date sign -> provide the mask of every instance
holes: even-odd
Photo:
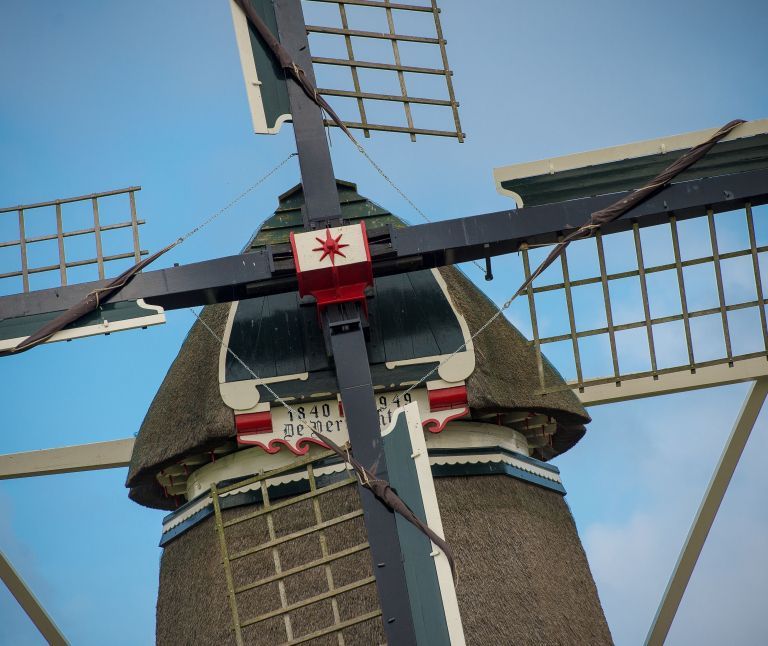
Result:
[[[341,403],[338,399],[330,399],[294,406],[292,412],[280,405],[268,408],[268,404],[263,404],[264,410],[236,415],[237,437],[238,444],[259,446],[269,453],[276,453],[284,447],[297,455],[305,455],[311,444],[326,446],[312,432],[317,431],[329,437],[340,446],[350,439]],[[448,388],[434,388],[427,386],[403,395],[396,392],[375,394],[379,417],[380,428],[385,428],[391,424],[398,408],[414,402],[418,404],[424,430],[438,434],[449,421],[467,416],[469,412],[466,400],[466,388],[462,385],[452,385],[454,403],[447,407],[444,403],[440,407],[434,408],[434,393]],[[463,392],[465,396],[455,396],[457,388]]]

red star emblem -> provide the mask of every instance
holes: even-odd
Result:
[[[324,239],[316,237],[317,242],[319,242],[321,246],[313,249],[313,251],[320,251],[322,254],[320,261],[324,260],[329,255],[332,264],[335,265],[335,256],[337,255],[346,258],[345,254],[341,250],[341,249],[350,245],[339,242],[343,235],[344,234],[339,234],[335,239],[331,234],[330,229],[326,229],[326,238]]]

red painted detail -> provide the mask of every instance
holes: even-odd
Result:
[[[431,418],[423,421],[422,424],[423,428],[431,433],[440,433],[445,427],[447,423],[455,419],[461,418],[469,414],[469,407],[463,409],[455,414],[449,416],[442,420]]]
[[[344,416],[344,412],[343,403],[340,399],[338,402],[339,415],[342,417]]]
[[[468,403],[466,385],[452,387],[428,390],[428,397],[431,412],[454,409],[455,408],[466,406]]]
[[[264,433],[272,431],[271,411],[263,411],[265,412],[248,413],[235,415],[235,424],[238,436],[243,433]]]
[[[293,453],[298,456],[306,455],[309,449],[309,444],[315,444],[325,448],[330,448],[326,444],[319,440],[314,438],[299,438],[294,445],[283,439],[273,439],[266,443],[258,440],[244,437],[238,437],[238,443],[242,445],[248,445],[259,446],[266,452],[270,454],[275,454],[284,446]]]
[[[372,265],[365,224],[360,222],[366,257],[366,261],[350,264],[336,265],[335,259],[337,255],[347,258],[340,249],[350,246],[340,241],[344,233],[334,238],[327,228],[325,238],[315,237],[321,246],[312,250],[322,253],[321,260],[329,255],[331,262],[330,266],[307,271],[302,269],[301,260],[296,247],[294,233],[290,232],[290,239],[296,270],[300,296],[315,296],[319,313],[330,304],[359,301],[367,316],[367,304],[365,296],[365,289],[373,285]]]
[[[320,247],[314,248],[313,251],[321,252],[320,262],[330,255],[331,264],[335,266],[335,256],[337,255],[346,258],[345,254],[341,250],[342,248],[350,246],[349,244],[341,243],[340,241],[343,236],[343,232],[334,239],[330,232],[330,229],[326,229],[326,235],[325,239],[316,237],[317,242],[320,243]]]

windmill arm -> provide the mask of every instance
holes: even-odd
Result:
[[[371,230],[369,236],[374,276],[390,275],[497,256],[518,251],[523,244],[555,244],[561,235],[579,227],[592,214],[622,197],[622,192],[553,204],[509,210],[402,228]],[[141,273],[109,300],[113,302],[143,300],[168,310],[237,300],[296,290],[295,270],[288,245],[276,245],[244,254]],[[715,213],[741,208],[747,201],[754,206],[768,202],[768,170],[757,170],[716,177],[690,180],[673,184],[603,228],[605,234],[629,230],[636,220],[641,227],[662,224],[672,214],[679,220],[700,216],[707,207]],[[0,297],[0,320],[65,310],[109,281],[87,283]]]

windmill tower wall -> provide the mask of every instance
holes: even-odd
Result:
[[[272,644],[290,642],[347,622],[341,633],[346,644],[378,644],[384,641],[370,555],[361,547],[367,541],[356,487],[338,462],[324,456],[322,447],[308,446],[311,463],[283,448],[274,452],[236,445],[234,412],[222,399],[219,342],[198,322],[192,328],[148,412],[137,439],[128,480],[131,498],[144,505],[174,510],[165,520],[157,615],[157,643],[234,644],[232,594],[241,624],[262,619],[241,629],[244,644]],[[456,555],[459,579],[456,590],[467,643],[611,643],[611,638],[557,470],[547,461],[572,447],[584,434],[589,417],[570,391],[543,397],[535,393],[538,376],[534,354],[526,340],[502,316],[474,341],[474,368],[466,380],[467,413],[446,423],[440,432],[425,433],[445,536]],[[473,333],[495,312],[492,303],[456,269],[441,269],[435,280],[448,286],[445,297]],[[281,242],[300,219],[301,192],[299,186],[281,197],[281,206],[249,245]],[[368,226],[396,221],[389,213],[358,195],[353,185],[339,181],[339,194],[347,219],[365,219]],[[229,305],[208,306],[201,317],[217,337],[233,334]],[[434,286],[414,274],[411,280],[419,300],[435,302]],[[337,633],[327,633],[305,643],[340,644]],[[385,283],[379,280],[374,301],[389,302]],[[545,365],[548,383],[560,378],[549,364]],[[224,530],[227,559],[222,559],[221,526]],[[281,355],[287,353],[285,344],[274,340]],[[410,298],[399,284],[398,298]],[[322,495],[312,496],[314,489],[328,488]],[[230,558],[231,586],[225,565]]]
[[[459,565],[458,597],[467,644],[612,644],[589,567],[568,507],[560,494],[505,475],[485,476],[436,478],[436,486],[446,537],[455,552]],[[157,643],[234,644],[227,593],[214,519],[208,518],[165,547],[162,559],[157,610]],[[341,618],[358,616],[377,608],[378,601],[373,585],[337,597]],[[289,614],[297,635],[334,623],[330,603],[320,604]],[[369,558],[364,553],[334,563],[331,569],[337,587],[373,574]],[[321,594],[328,589],[324,571],[292,577],[287,583],[288,600]],[[257,631],[244,629],[245,643],[271,645],[287,641],[282,618],[262,623]],[[279,608],[279,592],[275,585],[237,601],[253,616]],[[385,643],[380,623],[374,620],[344,631],[345,644],[367,645]],[[329,551],[339,551],[366,539],[360,519],[337,533],[327,533]],[[274,573],[274,564],[267,558],[240,565],[235,582],[238,586]],[[318,555],[317,539],[313,537],[280,554],[285,569]],[[360,507],[355,495],[335,495],[323,510],[328,518]],[[287,533],[312,523],[311,511],[305,507],[281,527]],[[231,544],[234,549],[256,543],[252,535],[237,537]],[[225,511],[225,519],[251,512],[252,506]],[[253,525],[246,525],[243,532],[258,532]],[[317,643],[339,644],[334,637]]]

